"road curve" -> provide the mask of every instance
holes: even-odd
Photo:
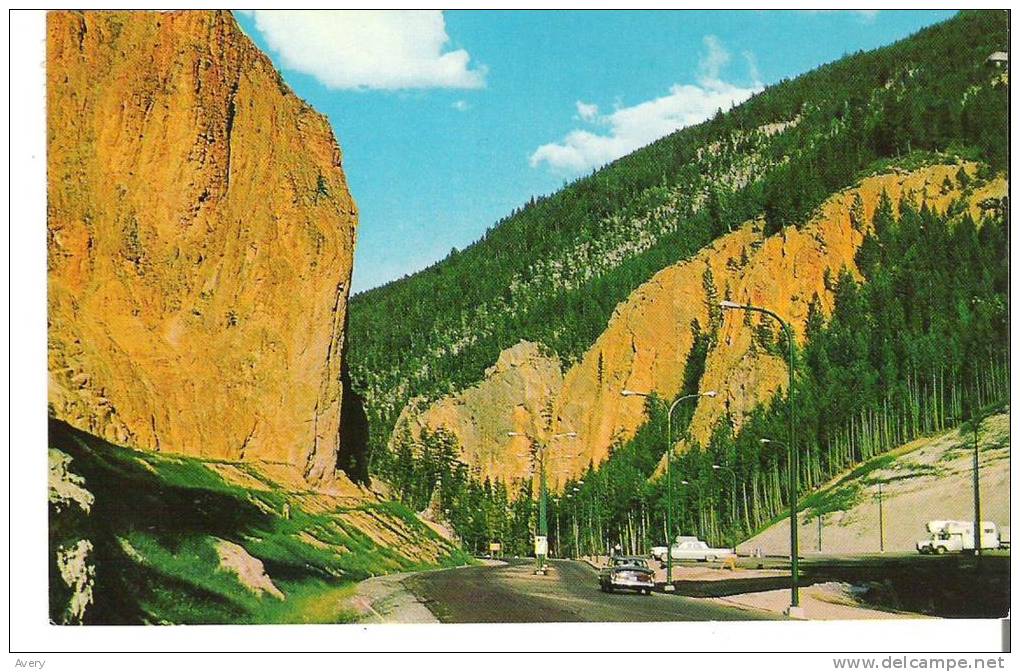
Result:
[[[552,562],[548,576],[535,576],[533,562],[515,561],[500,566],[474,566],[412,575],[403,580],[404,587],[415,595],[442,623],[594,622],[762,620],[772,618],[765,614],[728,607],[705,601],[659,593],[648,596],[632,593],[601,593],[598,587],[597,574],[588,564],[572,561],[558,560]]]

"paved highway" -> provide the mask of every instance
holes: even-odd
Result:
[[[596,571],[585,563],[562,560],[552,561],[548,576],[534,576],[534,562],[520,560],[497,566],[476,566],[412,575],[403,581],[404,587],[415,595],[442,622],[452,623],[525,622],[591,622],[766,620],[770,616],[685,597],[657,593],[647,596],[634,593],[603,593],[599,590]]]

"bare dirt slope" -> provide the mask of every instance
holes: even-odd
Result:
[[[818,553],[818,517],[822,516],[822,552],[828,554],[880,552],[878,488],[881,484],[885,552],[915,551],[915,541],[926,536],[925,524],[932,519],[973,519],[972,469],[973,435],[954,430],[938,436],[916,440],[870,460],[827,484],[804,500],[799,538],[801,555]],[[1004,412],[989,417],[981,424],[979,434],[981,517],[1002,527],[1010,526],[1009,495],[1009,415]],[[758,547],[767,554],[789,554],[789,520],[784,519],[738,546],[738,553],[750,553]]]

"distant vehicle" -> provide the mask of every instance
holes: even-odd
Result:
[[[932,520],[927,523],[926,527],[930,537],[917,541],[916,546],[917,551],[922,554],[943,554],[950,552],[974,551],[974,530],[972,521]],[[998,549],[1001,545],[999,531],[994,523],[982,520],[981,527],[980,543],[982,549]]]
[[[646,559],[637,557],[615,556],[609,560],[608,566],[602,569],[599,574],[600,589],[604,592],[611,592],[615,589],[624,589],[633,590],[649,595],[654,587],[654,571],[649,568]]]
[[[651,549],[650,556],[652,559],[657,560],[661,562],[665,562],[666,556],[668,549],[666,546],[656,546]]]
[[[735,553],[731,549],[715,548],[711,547],[705,542],[700,540],[696,537],[677,537],[677,543],[671,547],[671,555],[673,559],[707,561],[711,562],[732,556],[735,557]]]

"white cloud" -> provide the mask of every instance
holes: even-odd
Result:
[[[482,88],[485,84],[485,67],[472,67],[470,54],[464,49],[446,51],[449,40],[442,11],[274,11],[256,10],[252,14],[256,27],[272,51],[279,55],[282,66],[311,76],[327,87],[338,89]]]
[[[746,50],[741,53],[747,63],[749,75],[755,87],[761,87],[761,80],[756,58],[753,52]]]
[[[708,35],[703,38],[703,43],[707,51],[702,57],[698,65],[699,81],[707,86],[720,83],[719,76],[722,68],[730,62],[730,54],[725,50],[717,37],[713,35]]]
[[[581,120],[589,122],[593,121],[597,118],[599,110],[598,105],[594,104],[585,103],[579,100],[576,103],[578,115]]]
[[[699,123],[709,118],[719,109],[726,110],[762,89],[754,66],[753,55],[745,52],[754,82],[746,88],[723,81],[720,77],[723,68],[730,60],[730,55],[713,35],[703,38],[706,51],[699,63],[697,84],[674,84],[667,95],[627,107],[618,107],[610,114],[600,114],[596,105],[577,101],[578,117],[589,124],[608,128],[604,133],[585,129],[574,129],[559,142],[543,144],[530,155],[530,165],[535,168],[545,163],[554,173],[576,174],[610,162],[678,129]]]

